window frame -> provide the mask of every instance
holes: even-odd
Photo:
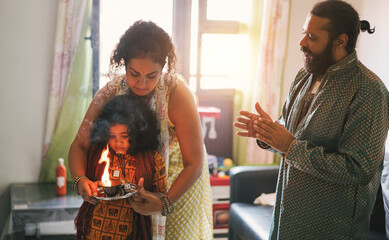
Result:
[[[201,41],[203,34],[239,34],[239,22],[235,21],[207,20],[207,6],[208,0],[198,0],[199,5],[198,8],[198,22],[197,45],[197,58],[196,81],[196,92],[199,97],[206,96],[210,94],[215,95],[230,95],[234,93],[234,89],[201,89],[201,80],[202,76],[201,71],[201,61],[202,41]]]
[[[177,68],[177,72],[182,75],[189,82],[191,77],[196,77],[196,93],[199,97],[203,95],[214,94],[218,95],[233,94],[234,89],[201,89],[201,54],[202,46],[201,41],[203,34],[239,34],[239,21],[233,21],[207,20],[207,4],[208,0],[198,0],[198,29],[196,39],[197,37],[197,57],[196,55],[197,66],[195,75],[190,75],[190,62],[191,42],[192,0],[173,0],[173,35],[172,37],[175,44],[178,61]],[[99,67],[99,43],[100,9],[100,0],[93,0],[92,17],[91,26],[92,24],[92,34],[90,38],[93,51],[93,97],[100,88],[99,83],[100,70]]]

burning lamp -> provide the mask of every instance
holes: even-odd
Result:
[[[128,197],[137,192],[139,189],[138,185],[137,185],[133,183],[121,183],[117,185],[112,186],[112,182],[109,178],[109,170],[108,172],[110,160],[108,157],[108,145],[103,151],[101,155],[101,157],[98,163],[100,164],[101,163],[105,162],[106,164],[101,180],[102,186],[97,189],[98,193],[98,196],[103,196],[101,197],[97,197],[98,199],[109,200],[111,200],[108,198],[123,198]]]

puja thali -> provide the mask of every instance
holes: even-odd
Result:
[[[104,186],[97,188],[98,195],[93,197],[99,200],[115,200],[124,199],[130,197],[139,191],[139,186],[133,183],[124,183],[117,185],[108,187]]]

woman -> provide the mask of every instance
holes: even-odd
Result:
[[[89,135],[91,124],[96,118],[104,105],[116,95],[125,94],[136,95],[148,102],[157,115],[160,122],[161,136],[161,155],[166,159],[168,188],[167,195],[169,199],[169,213],[172,209],[174,203],[174,211],[167,216],[165,233],[166,239],[212,239],[212,207],[210,195],[209,177],[199,116],[194,98],[183,79],[174,73],[176,57],[171,39],[165,31],[152,22],[138,21],[127,30],[120,40],[111,58],[112,80],[96,94],[87,112],[76,137],[71,145],[69,155],[69,167],[73,178],[85,175],[86,159],[87,153],[90,143]],[[131,203],[134,210],[143,215],[159,214],[164,211],[165,206],[157,195],[149,192],[141,191],[137,197],[144,200]],[[77,184],[76,189],[85,201],[94,204],[98,201],[91,196],[96,193],[96,185],[87,178],[82,178]],[[153,230],[163,236],[164,226],[159,226]],[[117,74],[124,66],[125,76]],[[162,74],[163,68],[167,62],[167,72]]]

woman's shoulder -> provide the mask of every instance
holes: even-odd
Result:
[[[183,76],[177,73],[164,73],[163,77],[165,86],[167,86],[168,87],[170,91],[172,91],[179,85],[183,84],[187,85],[187,84]]]
[[[126,88],[126,84],[125,77],[124,75],[112,75],[108,77],[110,77],[110,81],[107,82],[99,91],[100,94],[109,95],[117,95],[117,92],[121,89]]]
[[[189,86],[187,82],[184,77],[180,74],[176,73],[166,73],[163,75],[165,87],[168,87],[169,91],[172,92],[176,90],[176,89],[180,89],[184,88],[185,89],[189,89]]]
[[[184,114],[188,114],[191,110],[196,111],[197,101],[195,94],[191,91],[188,85],[183,77],[179,75],[174,75],[175,83],[175,87],[170,91],[169,96],[168,102],[169,108],[169,118],[174,126],[176,123],[176,119],[179,115]]]
[[[178,74],[170,74],[168,75],[167,75],[169,79],[166,81],[168,89],[169,95],[169,101],[170,103],[175,102],[181,102],[185,99],[190,98],[196,99],[193,92],[190,89],[188,84],[185,80],[183,76]]]

